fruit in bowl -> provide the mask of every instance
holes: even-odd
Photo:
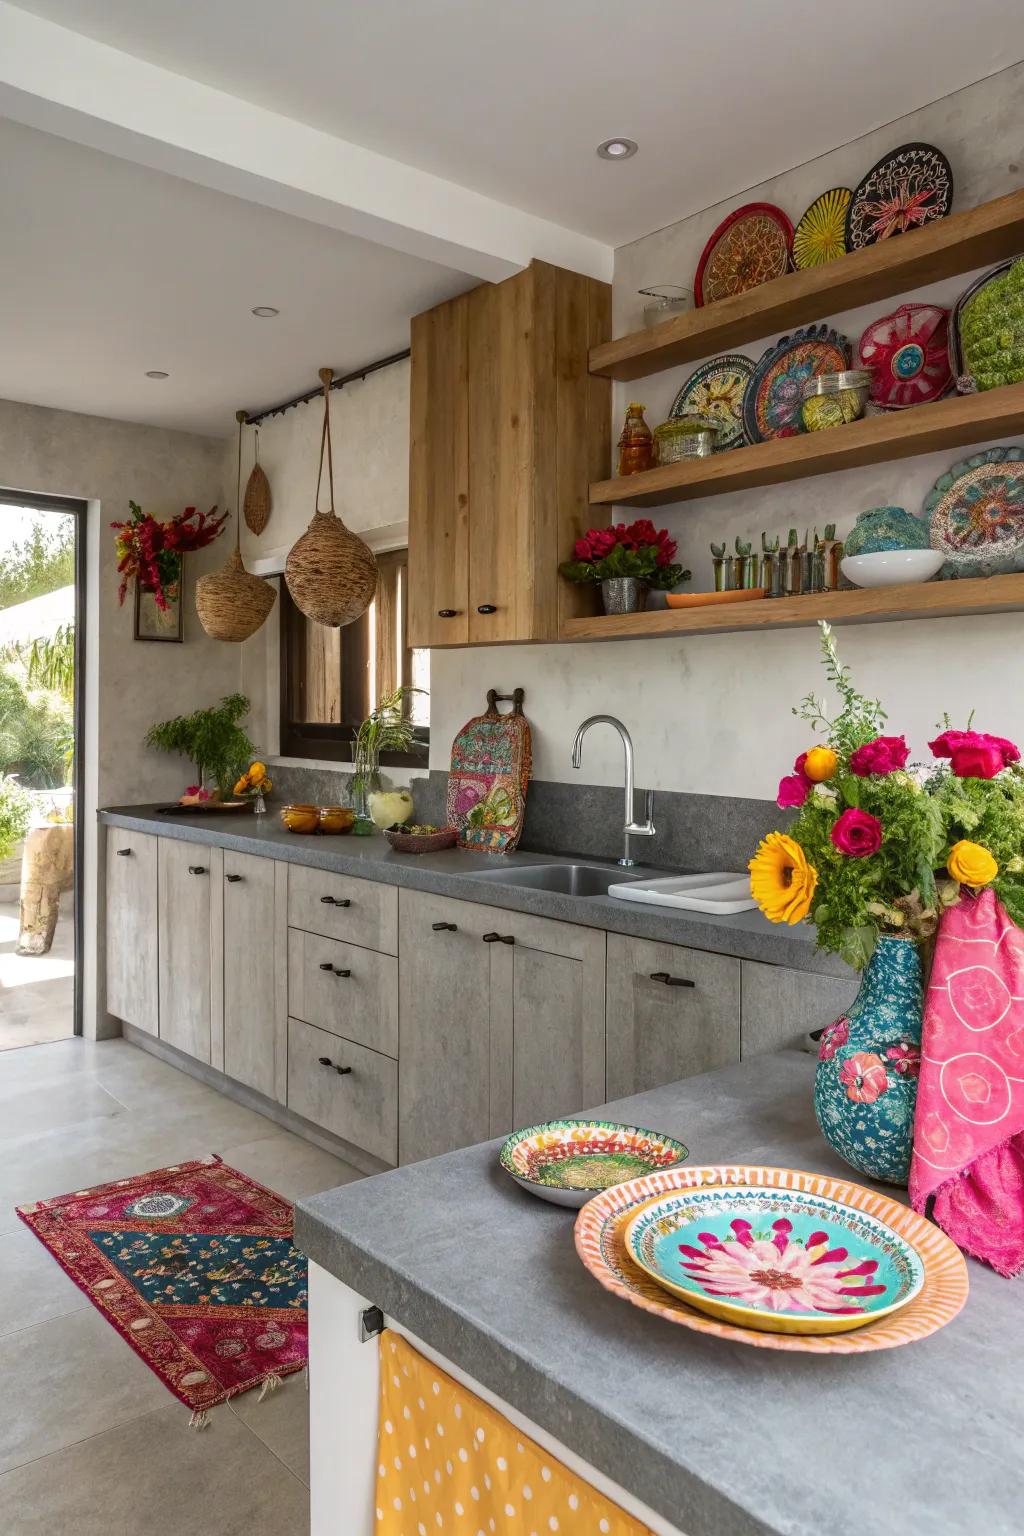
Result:
[[[413,813],[413,801],[410,792],[405,789],[371,791],[368,797],[368,807],[371,819],[379,829],[385,830],[396,825],[404,826]]]

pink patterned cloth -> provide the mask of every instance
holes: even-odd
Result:
[[[936,1197],[931,1216],[964,1252],[986,1261],[1002,1275],[1013,1276],[1024,1270],[1024,932],[1013,923],[992,890],[986,889],[976,897],[965,895],[942,916],[924,1012],[921,1063],[909,1188],[913,1208],[922,1212],[930,1196]]]

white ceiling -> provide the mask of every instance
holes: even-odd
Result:
[[[318,366],[348,371],[408,346],[408,317],[476,283],[464,274],[0,119],[0,329],[0,397],[86,413],[217,435],[233,433],[236,408],[254,410],[316,386]],[[257,304],[279,308],[276,319],[257,319],[249,312]],[[149,368],[166,370],[171,378],[156,382],[143,376]]]
[[[21,0],[21,8],[176,72],[617,246],[716,202],[1024,57],[1024,6],[1004,0],[871,0],[844,6],[814,0],[732,0],[718,9],[682,0],[333,0],[54,0]],[[639,141],[642,152],[631,162],[610,165],[594,156],[595,144],[618,133]]]

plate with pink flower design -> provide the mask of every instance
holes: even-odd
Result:
[[[900,1202],[848,1180],[783,1168],[742,1165],[693,1167],[685,1165],[613,1187],[592,1199],[577,1216],[575,1238],[578,1256],[603,1287],[641,1309],[676,1324],[732,1342],[785,1351],[851,1354],[890,1348],[925,1338],[954,1319],[965,1303],[969,1287],[964,1256],[941,1230]]]
[[[629,1257],[668,1290],[708,1314],[765,1331],[792,1333],[833,1333],[851,1330],[906,1305],[921,1291],[925,1268],[914,1248],[881,1220],[831,1198],[806,1192],[739,1185],[674,1193],[655,1200],[632,1219],[625,1234]]]

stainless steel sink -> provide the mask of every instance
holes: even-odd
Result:
[[[604,896],[611,885],[643,876],[628,870],[573,863],[552,863],[526,866],[512,866],[475,873],[473,879],[524,888],[536,889],[579,897]]]

